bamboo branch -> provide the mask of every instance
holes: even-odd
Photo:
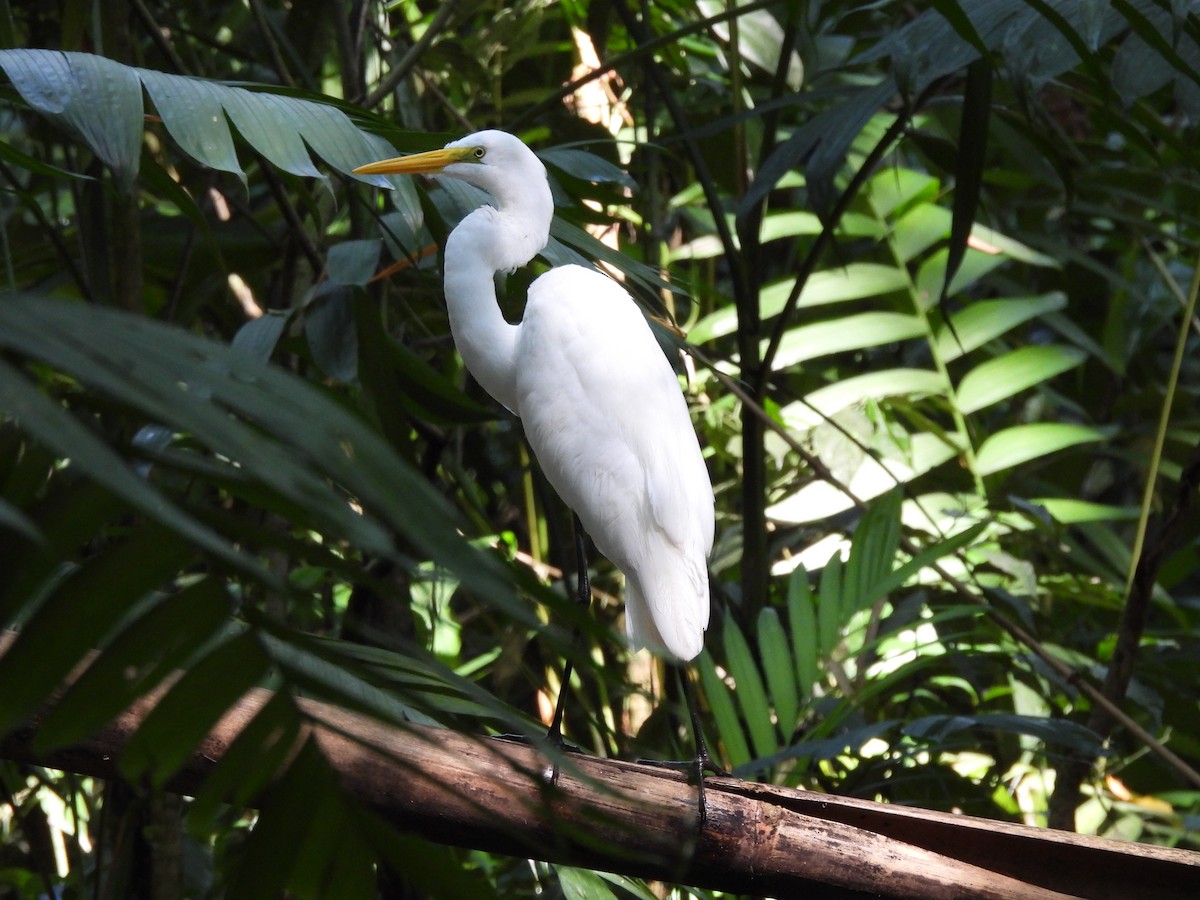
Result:
[[[650,766],[571,755],[562,760],[559,782],[552,788],[542,776],[549,760],[535,747],[428,727],[383,725],[364,716],[308,700],[298,702],[310,724],[307,731],[337,772],[347,793],[399,827],[440,842],[736,892],[782,896],[950,898],[1130,897],[1151,883],[1157,898],[1194,897],[1200,890],[1200,854],[1101,839],[720,778],[706,779],[707,825],[699,828],[695,791],[682,774]],[[117,763],[128,740],[170,685],[162,685],[81,744],[53,752],[36,752],[32,746],[41,716],[0,741],[0,756],[107,778],[118,777]],[[272,696],[267,690],[251,690],[229,710],[174,778],[172,791],[195,793],[238,734]],[[16,636],[0,633],[0,654]]]

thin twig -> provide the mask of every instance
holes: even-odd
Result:
[[[384,100],[410,72],[427,49],[446,27],[457,8],[458,0],[442,0],[433,18],[420,39],[413,43],[401,58],[390,68],[388,73],[367,96],[362,105],[370,110]]]
[[[144,26],[155,46],[169,62],[176,73],[184,75],[191,74],[188,67],[176,51],[173,45],[167,38],[149,10],[141,0],[130,0],[132,8]]]

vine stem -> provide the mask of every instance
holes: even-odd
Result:
[[[1178,334],[1174,357],[1164,396],[1153,450],[1144,488],[1138,525],[1133,548],[1131,553],[1124,594],[1126,603],[1130,599],[1138,565],[1143,553],[1147,534],[1153,499],[1174,400],[1177,390],[1191,323],[1197,309],[1197,297],[1200,292],[1200,259],[1198,257],[1187,297],[1182,297],[1184,309]],[[1179,296],[1178,287],[1174,279],[1165,269],[1156,254],[1151,253],[1151,258],[1171,290]]]

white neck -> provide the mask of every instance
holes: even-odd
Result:
[[[546,244],[554,205],[545,181],[526,196],[515,197],[509,192],[494,191],[500,208],[484,206],[471,213],[454,229],[447,241],[444,252],[445,292],[451,328],[455,343],[469,371],[491,396],[510,410],[516,412],[516,345],[519,326],[511,325],[504,319],[497,302],[494,277],[497,272],[509,272],[531,260]]]

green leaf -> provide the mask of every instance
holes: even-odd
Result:
[[[1034,423],[1010,427],[989,437],[980,448],[976,458],[978,471],[982,475],[989,475],[1072,446],[1106,440],[1108,436],[1104,431],[1083,425],[1063,423]]]
[[[783,370],[804,362],[832,354],[899,342],[925,334],[924,325],[917,316],[888,312],[865,312],[798,327],[789,330],[782,339],[774,363],[775,370]]]
[[[140,511],[244,571],[266,575],[259,562],[243,554],[210,529],[185,514],[130,469],[120,457],[59,406],[48,399],[4,362],[0,360],[0,408],[18,420],[24,430],[71,461],[72,465]],[[6,313],[19,313],[17,300],[9,298],[0,303],[0,343],[4,344],[10,322],[5,324]]]
[[[364,286],[376,275],[382,248],[382,240],[348,240],[336,244],[329,249],[326,261],[328,280],[335,284]]]
[[[789,739],[799,717],[799,703],[797,694],[795,669],[784,628],[777,611],[769,606],[760,612],[756,627],[761,660],[777,719],[779,732],[784,740]]]
[[[400,723],[418,718],[411,707],[400,700],[394,693],[366,680],[349,663],[350,659],[339,660],[333,652],[337,646],[325,645],[307,636],[291,634],[270,626],[269,622],[257,622],[260,629],[259,639],[263,648],[278,667],[287,674],[293,682],[316,695],[325,697],[345,707],[362,711],[381,721]],[[453,673],[445,673],[450,679]]]
[[[964,730],[986,729],[1019,735],[1031,735],[1051,744],[1093,757],[1101,752],[1101,741],[1094,732],[1080,724],[1061,718],[1050,718],[1004,713],[986,713],[977,715],[929,716],[914,720],[903,727],[902,733],[910,737],[941,744]],[[972,736],[969,740],[973,746],[978,739]]]
[[[908,263],[937,243],[948,238],[952,219],[951,213],[943,207],[932,203],[919,203],[908,210],[894,225],[892,240],[893,250],[899,260],[904,263]]]
[[[804,210],[787,210],[768,213],[764,218],[760,232],[760,242],[765,243],[779,239],[818,235],[823,231],[825,226],[815,214]],[[848,237],[859,237],[882,238],[886,232],[884,224],[865,214],[852,212],[844,215],[838,222],[837,234]]]
[[[268,673],[268,659],[251,633],[244,632],[220,644],[182,674],[178,680],[146,716],[128,743],[120,761],[121,772],[135,782],[149,775],[153,784],[161,788],[195,752],[199,744],[225,713],[253,687],[257,686]]]
[[[909,284],[906,273],[897,267],[870,263],[853,263],[843,267],[814,273],[807,281],[796,304],[798,309],[877,296],[905,290]],[[738,312],[734,307],[724,307],[701,320],[688,333],[689,340],[698,344],[733,333],[736,329]],[[782,312],[796,280],[791,279],[764,287],[760,292],[760,314],[765,320]]]
[[[945,273],[939,304],[944,303],[965,256],[978,205],[986,161],[988,130],[991,108],[992,64],[986,53],[968,66],[964,91],[956,165],[952,220]],[[977,42],[979,38],[964,14],[954,24],[961,35],[963,27]],[[958,10],[956,3],[938,3],[939,10],[945,14],[952,8]]]
[[[369,872],[369,860],[363,860],[363,842],[350,840],[355,831],[345,798],[337,787],[334,776],[314,740],[308,739],[291,761],[283,775],[261,805],[258,818],[229,874],[226,897],[232,900],[254,900],[258,898],[292,896],[307,897],[330,896],[366,897],[372,893],[368,886],[353,894],[331,884],[338,855],[343,846],[350,851],[348,863],[364,865]]]
[[[904,215],[911,208],[929,207],[937,201],[940,191],[940,184],[934,176],[908,168],[895,167],[882,170],[869,181],[868,196],[872,210],[881,220]],[[944,219],[948,234],[948,216]]]
[[[903,500],[903,491],[894,489],[873,502],[856,527],[845,569],[843,595],[847,612],[866,608],[883,594],[876,587],[890,575],[898,548],[901,531],[900,513]]]
[[[555,865],[554,869],[565,900],[615,900],[616,896],[599,874],[590,870],[560,865]]]
[[[551,239],[541,256],[555,266],[574,263],[592,267],[599,263],[606,263],[627,276],[630,280],[648,291],[656,294],[663,290],[678,293],[679,288],[664,280],[658,270],[610,247],[582,228],[560,217],[555,217],[551,224]],[[462,184],[449,182],[458,186]]]
[[[892,571],[882,580],[875,585],[876,596],[883,596],[900,587],[924,569],[940,559],[974,543],[988,528],[988,522],[979,522],[943,541],[938,542],[926,548],[899,567]]]
[[[787,600],[789,623],[797,684],[803,697],[812,698],[813,688],[820,676],[817,615],[815,607],[815,600],[810,591],[807,572],[801,566],[789,575]]]
[[[1087,522],[1110,521],[1134,521],[1140,516],[1140,507],[1132,505],[1120,506],[1070,498],[1043,497],[1033,499],[1029,502],[1042,506],[1058,522],[1069,525]]]
[[[727,617],[724,626],[724,646],[729,674],[733,679],[736,687],[735,696],[741,708],[756,756],[767,756],[779,748],[761,675],[745,637],[732,617]]]
[[[467,396],[456,384],[403,344],[391,338],[385,331],[377,309],[363,292],[357,292],[355,304],[355,315],[358,328],[359,360],[359,376],[385,433],[396,446],[406,446],[411,427],[410,416],[426,419],[439,424],[472,424],[495,419],[495,412]]]
[[[263,365],[227,347],[147,319],[92,306],[13,295],[0,302],[0,345],[40,360],[141,411],[149,419],[175,428],[237,463],[241,470],[314,519],[313,527],[346,537],[365,551],[405,562],[395,547],[392,531],[405,535],[415,548],[455,570],[465,583],[525,622],[535,623],[533,612],[516,598],[507,570],[493,557],[476,550],[459,536],[448,504],[428,482],[402,461],[374,430],[314,386],[279,369]],[[6,368],[0,365],[0,401],[21,418],[22,426],[128,500],[201,545],[246,564],[235,549],[170,506],[69,415],[30,386],[17,391],[22,379],[5,378]],[[255,561],[253,571],[262,578],[269,577]],[[351,496],[366,510],[355,509]]]
[[[293,311],[282,313],[271,311],[259,317],[250,320],[237,331],[231,343],[234,349],[244,353],[250,358],[263,363],[268,362],[292,318]]]
[[[226,622],[231,611],[230,598],[214,578],[205,578],[163,598],[151,608],[141,613],[108,644],[55,705],[38,730],[37,745],[49,749],[69,745],[93,733],[157,685],[209,641]],[[89,602],[98,606],[107,598],[97,594]],[[89,634],[90,642],[95,642],[101,635]]]
[[[816,426],[849,406],[871,400],[902,396],[912,398],[944,394],[946,386],[940,373],[926,369],[897,368],[877,371],[842,379],[813,392],[801,401],[790,403],[780,408],[779,417],[791,427],[804,428]]]
[[[954,334],[945,328],[940,330],[934,350],[944,362],[950,362],[994,339],[1031,320],[1065,308],[1068,299],[1060,292],[1052,292],[1039,296],[977,301],[953,316]]]
[[[122,183],[131,185],[138,171],[143,127],[142,85],[153,100],[167,130],[185,152],[204,165],[246,178],[235,151],[229,125],[231,121],[250,145],[275,166],[297,176],[324,178],[314,164],[308,147],[332,167],[346,174],[364,163],[395,155],[395,149],[378,135],[359,129],[342,110],[331,104],[281,93],[273,93],[125,66],[105,58],[84,53],[21,49],[0,51],[0,63],[25,101],[42,114],[73,128],[99,157],[112,167]],[[395,180],[380,176],[352,176],[359,180],[384,188]]]
[[[267,94],[253,94],[242,89],[210,84],[205,86],[219,96],[221,104],[230,120],[246,140],[275,167],[297,176],[319,178],[323,177],[314,164],[300,132],[296,127],[297,101],[291,98]]]
[[[916,433],[910,436],[907,459],[888,458],[882,462],[864,455],[851,476],[848,487],[853,495],[863,501],[871,500],[899,484],[905,484],[960,454],[959,443],[963,438],[956,434]],[[768,516],[776,521],[796,523],[819,521],[850,509],[854,504],[845,493],[823,481],[814,480],[776,502],[767,509]]]
[[[352,291],[346,286],[330,281],[318,287],[305,307],[304,331],[315,362],[328,377],[344,383],[350,383],[357,377],[358,363],[358,343]]]
[[[227,804],[236,808],[252,804],[278,775],[295,749],[301,731],[302,721],[294,702],[286,693],[274,693],[263,705],[225,750],[205,779],[201,789],[188,809],[187,824],[193,834],[204,835],[208,833]]]
[[[989,49],[975,28],[969,17],[957,0],[932,0],[932,7],[949,22],[959,37],[966,41],[982,55],[986,57],[989,53]]]
[[[707,650],[703,650],[696,664],[704,694],[716,725],[720,741],[724,748],[730,766],[735,768],[748,762],[752,757],[728,687],[718,674],[715,662]]]
[[[539,151],[537,155],[545,163],[577,179],[594,183],[612,183],[634,188],[634,182],[624,170],[593,153],[573,148],[560,147]]]
[[[135,70],[105,58],[83,53],[28,49],[0,50],[0,64],[23,99],[34,109],[53,120],[64,123],[79,134],[92,151],[110,167],[119,182],[128,187],[136,177],[140,158],[143,123],[142,89]]]
[[[0,530],[6,530],[20,535],[32,543],[37,544],[44,544],[46,539],[37,526],[24,512],[3,498],[0,498]]]
[[[844,595],[843,578],[844,565],[840,556],[836,554],[826,563],[821,575],[818,595],[819,599],[817,613],[820,657],[824,658],[829,656],[837,646],[841,638],[841,628],[852,610],[843,610],[842,599]]]
[[[1057,375],[1079,365],[1087,359],[1087,354],[1078,348],[1056,345],[1023,347],[982,363],[966,374],[956,390],[957,405],[963,413],[973,413],[1025,390],[1048,381]]]
[[[246,175],[239,162],[221,98],[221,87],[198,79],[172,76],[141,69],[142,81],[169,134],[184,152],[200,163],[213,169],[235,174],[246,184]]]
[[[196,552],[188,543],[153,521],[141,525],[124,539],[111,543],[62,580],[19,632],[19,636],[0,660],[0,682],[7,686],[0,693],[0,733],[5,732],[36,710],[66,679],[68,673],[98,641],[106,637],[137,602],[175,576]]]
[[[401,876],[407,889],[419,895],[442,900],[496,900],[501,896],[489,866],[465,866],[463,852],[456,848],[438,844],[415,835],[399,831],[393,824],[371,814],[360,812],[355,818],[356,831],[370,843],[381,864]],[[630,888],[633,895],[641,900],[658,900],[652,896],[643,898]],[[373,889],[366,897],[377,896]]]
[[[968,246],[957,271],[948,288],[949,295],[966,291],[1006,262],[1006,257],[993,248],[987,252]],[[943,247],[930,254],[919,266],[916,281],[917,296],[923,308],[929,308],[935,304],[946,284],[946,270],[949,260],[949,248]]]
[[[1162,33],[1152,20],[1128,0],[1113,0],[1113,6],[1124,16],[1138,36],[1156,50],[1161,60],[1167,61],[1172,67],[1195,83],[1200,84],[1200,72],[1186,59],[1177,52],[1168,35]]]

